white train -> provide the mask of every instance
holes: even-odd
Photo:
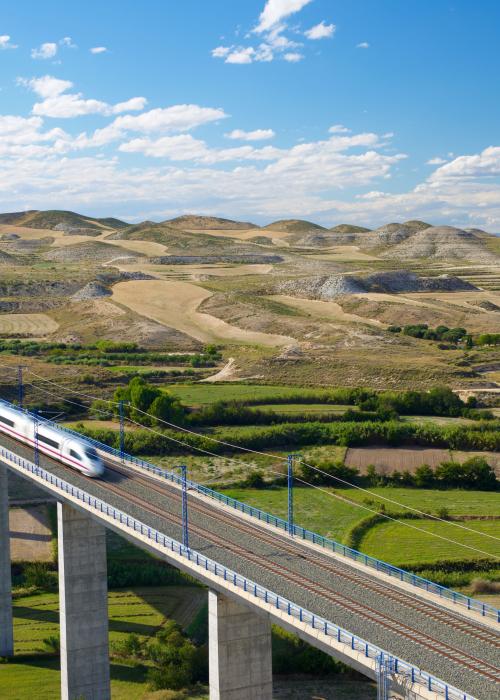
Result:
[[[37,439],[39,451],[77,470],[90,477],[100,477],[104,472],[104,464],[94,448],[86,442],[46,424],[38,422],[38,434]],[[0,432],[5,433],[15,439],[34,447],[35,441],[35,422],[32,416],[21,411],[0,400]]]

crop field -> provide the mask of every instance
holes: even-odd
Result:
[[[196,285],[185,282],[177,281],[142,280],[138,281],[121,282],[113,288],[113,299],[141,315],[182,332],[203,342],[211,342],[223,339],[230,342],[255,344],[277,347],[291,343],[293,339],[282,336],[245,330],[229,324],[209,314],[198,311],[199,305],[213,294],[209,291]]]
[[[405,511],[399,504],[437,515],[440,509],[446,508],[450,515],[464,515],[471,518],[498,515],[498,494],[490,492],[448,490],[443,491],[395,488],[372,488],[369,493],[354,489],[335,489],[323,486],[321,491],[296,486],[294,493],[295,523],[341,542],[346,542],[346,537],[353,526],[372,514],[383,504],[387,511],[400,513]],[[490,537],[500,537],[500,520],[469,520],[459,523],[478,531],[471,533],[450,522],[439,522],[425,519],[377,524],[366,532],[359,548],[365,553],[397,565],[409,566],[423,562],[430,563],[444,559],[460,560],[486,557],[498,553],[498,543]],[[287,519],[287,490],[282,487],[262,490],[254,489],[228,489],[223,492],[282,518]],[[465,544],[487,552],[482,555],[459,545]],[[455,544],[435,537],[436,534],[461,543]],[[390,499],[396,503],[388,502],[382,499]]]
[[[267,403],[267,398],[294,396],[301,392],[300,388],[274,385],[245,384],[232,383],[228,384],[206,385],[208,384],[177,384],[171,388],[172,393],[179,397],[182,402],[191,406],[208,405],[217,401],[229,401],[233,400],[242,401],[253,399],[260,399],[263,403]]]
[[[374,465],[383,472],[389,473],[393,470],[414,472],[420,465],[425,464],[434,467],[444,461],[454,460],[462,462],[473,456],[482,456],[496,469],[500,468],[500,454],[495,452],[466,452],[435,448],[428,448],[410,447],[406,448],[388,447],[377,447],[352,447],[347,449],[345,463],[349,466],[358,468],[362,473],[370,465]]]
[[[313,420],[314,418],[314,414],[327,414],[325,413],[342,414],[347,410],[353,408],[350,406],[322,404],[309,404],[299,403],[297,404],[291,403],[289,404],[260,404],[252,406],[253,410],[266,411],[271,411],[295,415],[310,415]]]
[[[498,539],[500,535],[500,521],[466,521],[466,526],[476,531],[475,533],[460,530],[451,523],[445,523],[428,520],[408,521],[381,523],[370,529],[362,539],[360,547],[363,552],[394,564],[409,567],[416,564],[442,560],[454,560],[475,559],[479,557],[496,556],[498,552]],[[452,544],[447,540],[441,539],[432,535],[459,541],[463,546]],[[415,526],[431,535],[417,533],[411,528]],[[478,550],[487,553],[479,555]]]
[[[17,335],[37,337],[47,335],[54,332],[58,329],[59,325],[56,321],[44,313],[18,314],[0,314],[0,335]]]
[[[273,295],[268,298],[278,302],[300,310],[315,318],[336,322],[353,323],[359,323],[380,328],[384,326],[381,321],[345,312],[337,302],[331,301],[321,301],[306,299],[301,299],[285,295]]]

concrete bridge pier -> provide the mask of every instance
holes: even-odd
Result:
[[[209,652],[210,700],[272,700],[272,671],[271,626],[269,619],[258,615],[246,607],[215,591],[209,590]]]
[[[9,520],[9,501],[8,492],[7,469],[4,465],[0,464],[0,657],[13,656],[13,630],[12,607],[11,580],[10,541]]]
[[[106,532],[104,527],[80,511],[58,502],[58,535],[61,659],[61,700],[110,700],[110,690],[106,547]]]

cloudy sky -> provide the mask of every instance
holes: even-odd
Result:
[[[279,218],[307,218],[330,226],[345,221],[374,226],[388,221],[415,218],[500,231],[500,4],[495,0],[438,0],[242,0],[167,0],[107,0],[65,3],[60,0],[4,0],[0,9],[0,212],[44,208],[72,209],[91,215],[117,215],[133,222],[147,218],[159,220],[184,213],[200,213],[265,222]]]

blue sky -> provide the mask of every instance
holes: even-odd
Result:
[[[415,218],[500,231],[500,99],[497,80],[500,73],[500,4],[494,1],[340,0],[227,0],[141,1],[67,3],[43,0],[18,2],[5,0],[0,11],[0,211],[61,207],[96,215],[117,215],[129,220],[160,219],[191,212],[242,218],[260,223],[279,218],[306,218],[330,225],[346,221],[375,226],[388,221]]]

